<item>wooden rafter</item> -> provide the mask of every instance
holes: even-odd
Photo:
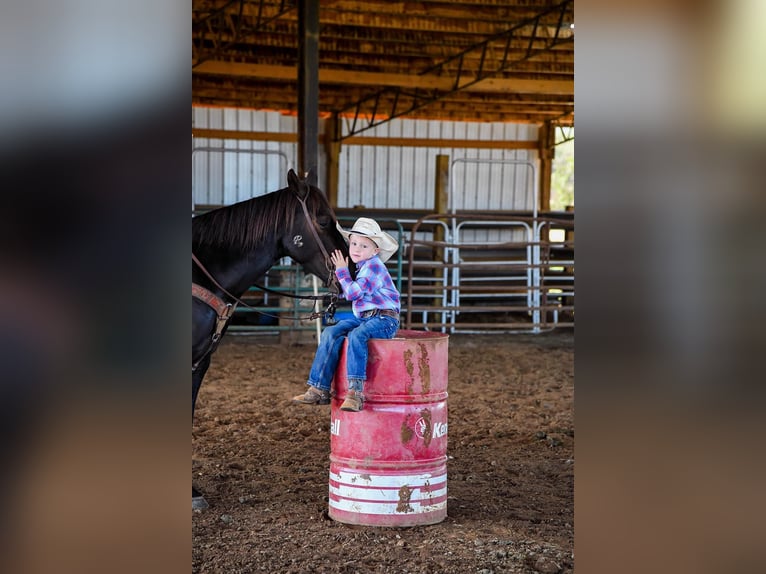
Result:
[[[363,120],[357,127],[370,127],[396,116],[447,120],[552,122],[557,125],[573,125],[574,45],[568,23],[573,20],[573,0],[560,10],[562,0],[423,0],[416,2],[392,2],[388,0],[321,0],[319,15],[319,113]],[[192,104],[275,110],[297,114],[298,13],[296,0],[192,0]],[[345,139],[360,129],[348,130],[348,126],[339,132]],[[548,10],[553,14],[539,17]]]
[[[320,83],[329,84],[368,86],[373,85],[398,87],[429,90],[452,91],[454,79],[432,75],[415,75],[376,73],[320,68],[319,73]],[[541,80],[486,78],[468,86],[465,91],[484,93],[514,93],[574,95],[574,80]],[[195,70],[196,74],[242,77],[254,79],[288,81],[292,82],[297,80],[297,70],[291,67],[230,62],[208,61],[200,64]],[[468,84],[473,78],[467,77],[464,81]]]

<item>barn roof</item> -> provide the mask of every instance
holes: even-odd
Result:
[[[552,122],[556,125],[574,125],[574,0],[452,0],[400,2],[381,0],[321,0],[319,10],[319,113],[363,117],[381,122],[393,117],[465,121]],[[192,0],[192,104],[298,112],[299,25],[297,0]]]

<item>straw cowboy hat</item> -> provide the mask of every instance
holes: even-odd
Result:
[[[351,230],[344,230],[338,223],[337,227],[339,231],[348,243],[349,235],[352,234],[363,236],[369,238],[377,245],[380,250],[378,255],[384,263],[398,250],[398,242],[389,234],[381,230],[379,224],[373,219],[361,217],[357,219]]]

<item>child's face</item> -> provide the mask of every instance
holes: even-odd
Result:
[[[349,254],[352,261],[356,263],[369,259],[379,252],[379,249],[373,241],[366,237],[352,234],[349,237]]]

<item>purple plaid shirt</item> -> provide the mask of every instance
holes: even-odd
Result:
[[[377,255],[357,264],[357,276],[356,281],[352,280],[348,268],[336,269],[335,273],[342,287],[344,296],[347,300],[352,301],[352,309],[355,316],[360,317],[361,312],[373,309],[389,309],[400,313],[400,296],[386,267]]]

